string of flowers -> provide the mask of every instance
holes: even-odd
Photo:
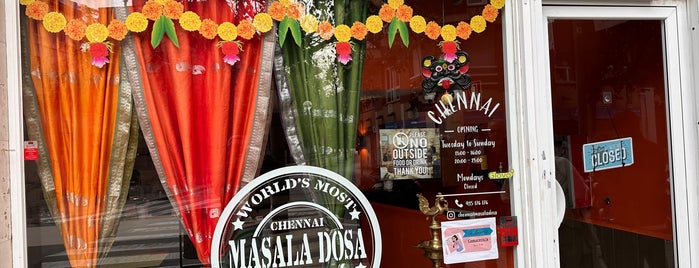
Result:
[[[238,61],[245,42],[258,34],[264,34],[272,30],[274,21],[279,22],[278,35],[280,45],[284,45],[286,38],[290,32],[295,44],[301,46],[302,30],[307,34],[315,34],[326,41],[334,38],[339,63],[346,64],[353,59],[351,40],[363,41],[368,33],[376,34],[384,30],[384,23],[388,24],[388,36],[389,48],[393,45],[396,34],[399,34],[404,45],[409,46],[408,27],[415,33],[422,34],[433,40],[441,39],[439,46],[448,61],[456,60],[456,52],[459,48],[459,39],[468,40],[473,32],[480,33],[485,30],[488,22],[492,23],[496,20],[500,9],[504,7],[505,0],[491,0],[483,9],[481,14],[473,16],[468,22],[462,21],[455,25],[440,25],[432,20],[428,22],[421,15],[413,15],[413,9],[401,0],[390,0],[380,8],[378,15],[369,16],[365,22],[355,21],[351,26],[343,24],[334,26],[328,21],[319,21],[315,16],[305,13],[304,5],[294,0],[279,0],[271,3],[268,11],[256,14],[252,20],[243,19],[237,25],[229,21],[219,23],[207,18],[203,19],[193,11],[184,11],[184,5],[174,0],[148,0],[139,12],[134,12],[128,15],[125,21],[114,19],[107,25],[96,22],[88,25],[82,20],[75,19],[67,20],[61,12],[49,11],[49,5],[42,0],[20,0],[20,5],[27,5],[25,13],[29,18],[41,21],[45,29],[52,33],[64,32],[70,39],[80,42],[87,40],[81,47],[93,57],[92,64],[100,68],[110,61],[107,57],[111,51],[111,43],[107,38],[117,41],[122,41],[129,32],[138,33],[144,32],[152,20],[151,44],[153,48],[158,47],[166,35],[175,46],[179,46],[173,20],[177,20],[181,28],[190,32],[197,32],[206,39],[221,39],[217,44],[224,54],[224,61],[232,66]]]

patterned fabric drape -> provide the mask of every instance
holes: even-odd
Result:
[[[132,53],[125,47],[126,62],[130,70],[130,78],[136,85],[135,96],[142,127],[162,183],[178,212],[202,263],[209,264],[211,239],[222,209],[238,190],[242,182],[249,181],[257,174],[267,122],[269,103],[269,88],[271,72],[271,55],[263,49],[265,42],[259,35],[245,43],[240,61],[232,67],[224,63],[221,49],[217,47],[217,40],[209,40],[196,33],[187,32],[177,26],[179,48],[166,38],[155,50],[151,45],[150,34],[135,34],[132,39],[127,39],[125,46],[132,41],[133,47]],[[183,1],[184,8],[219,23],[229,21],[236,24],[243,19],[250,19],[266,8],[264,0],[227,1],[217,0],[213,1]],[[134,0],[133,10],[140,10],[145,0]]]
[[[91,55],[80,50],[81,43],[71,40],[64,34],[50,33],[43,28],[41,22],[28,19],[25,45],[29,62],[24,65],[23,89],[25,121],[30,139],[38,141],[40,150],[38,168],[45,199],[62,237],[70,263],[75,267],[93,267],[98,265],[98,260],[106,255],[114,240],[122,209],[125,202],[136,153],[138,129],[129,85],[120,80],[120,60],[118,56],[112,58],[110,64],[101,69],[91,65]],[[91,24],[97,18],[105,25],[113,18],[111,9],[94,10],[83,7],[77,8],[72,3],[65,5],[55,1],[49,1],[52,10],[58,10],[69,19],[76,18]],[[118,44],[113,44],[114,55],[119,55],[120,48]]]
[[[300,47],[288,41],[278,54],[275,63],[276,78],[281,100],[289,146],[296,163],[322,167],[336,172],[349,179],[353,179],[355,151],[362,68],[365,50],[365,41],[355,43],[352,56],[353,60],[346,66],[336,61],[335,43],[320,38],[316,35],[306,35]],[[355,21],[365,21],[367,14],[367,1],[303,0],[307,12],[314,15],[321,21],[327,20],[336,25],[345,24],[350,25]]]

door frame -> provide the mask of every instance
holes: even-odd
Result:
[[[547,19],[552,18],[583,19],[653,19],[662,20],[664,34],[667,99],[669,110],[669,139],[673,195],[672,197],[676,267],[699,267],[699,258],[692,256],[691,252],[699,252],[699,206],[699,185],[696,181],[699,145],[697,141],[697,95],[694,91],[691,33],[686,1],[656,1],[650,2],[618,1],[548,1],[540,2],[517,0],[509,2],[510,10],[506,9],[506,39],[508,67],[508,107],[513,118],[509,124],[509,132],[520,146],[510,152],[521,171],[519,180],[513,180],[513,212],[520,217],[520,245],[516,250],[516,267],[560,267],[559,252],[555,178],[554,174],[551,93],[549,67]]]

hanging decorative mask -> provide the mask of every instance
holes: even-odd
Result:
[[[450,94],[450,91],[457,90],[465,90],[469,88],[471,84],[471,78],[468,74],[470,58],[466,52],[458,51],[455,58],[447,57],[443,56],[438,59],[430,55],[423,58],[422,63],[422,73],[425,78],[422,83],[423,91],[428,95],[434,96],[436,94]]]

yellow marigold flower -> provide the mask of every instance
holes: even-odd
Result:
[[[323,22],[320,22],[318,27],[317,32],[321,38],[325,40],[329,40],[331,39],[333,35],[335,30],[330,22],[326,21],[321,21]]]
[[[493,6],[489,4],[485,6],[482,12],[482,15],[485,20],[492,23],[493,22],[495,21],[499,13],[498,9],[497,9]]]
[[[67,23],[67,21],[64,15],[60,13],[56,12],[51,12],[46,14],[43,18],[43,19],[42,23],[45,29],[50,32],[55,33],[59,32],[64,29],[64,28]]]
[[[199,29],[202,23],[200,18],[199,15],[191,11],[187,11],[182,14],[179,19],[179,23],[182,28],[187,31],[195,31]]]
[[[135,12],[130,14],[129,15],[126,19],[125,23],[127,27],[127,29],[133,32],[142,32],[147,29],[148,23],[148,22],[144,14],[137,12]]]
[[[491,5],[497,9],[500,9],[504,7],[505,1],[506,0],[491,0],[490,3]]]
[[[336,27],[335,26],[335,30],[334,35],[339,42],[347,42],[350,40],[351,36],[351,30],[349,26],[343,24]]]
[[[413,15],[413,9],[410,7],[406,5],[400,5],[396,12],[396,17],[400,20],[404,22],[406,22],[410,21]]]
[[[36,1],[31,3],[26,7],[25,14],[29,17],[36,20],[42,20],[44,16],[48,13],[49,7],[47,3],[39,1]]]
[[[364,40],[367,34],[368,30],[366,26],[362,23],[357,21],[355,21],[352,26],[350,30],[351,34],[352,37],[358,40]]]
[[[218,26],[217,31],[218,34],[221,39],[225,41],[232,41],[237,38],[238,34],[237,28],[233,23],[229,22],[223,22]]]
[[[280,2],[284,7],[285,5],[285,7],[290,5],[291,4],[291,0],[281,0],[277,1]]]
[[[164,5],[170,2],[173,2],[173,0],[152,0],[158,3],[159,4]]]
[[[481,16],[477,15],[473,17],[472,16],[470,23],[470,25],[473,31],[477,32],[475,33],[480,33],[484,31],[486,27],[486,22],[484,18]]]
[[[82,20],[75,19],[71,19],[66,25],[64,29],[64,33],[71,39],[77,41],[78,41],[82,40],[85,35],[85,31],[87,26]]]
[[[20,0],[20,4],[23,5],[28,5],[36,1],[34,0]]]
[[[459,23],[456,28],[456,35],[460,38],[464,40],[466,40],[469,38],[472,31],[471,26],[463,21]]]
[[[396,9],[398,9],[399,6],[404,5],[404,0],[388,0],[388,4],[391,8]]]
[[[181,3],[172,1],[169,1],[171,2],[167,2],[164,6],[163,13],[166,17],[176,20],[180,18],[184,11],[184,7]]]
[[[392,20],[395,16],[396,10],[392,8],[388,5],[384,3],[379,11],[379,16],[383,21],[387,22],[391,22]]]
[[[215,38],[218,32],[218,24],[213,21],[209,19],[203,19],[200,27],[197,31],[204,37],[208,39],[211,39]]]
[[[456,40],[456,28],[452,25],[446,25],[441,28],[441,36],[444,41],[452,41]]]
[[[128,32],[128,30],[124,22],[123,22],[119,20],[112,20],[108,26],[107,26],[109,33],[109,37],[116,40],[123,40]]]
[[[242,19],[237,27],[238,31],[238,35],[242,38],[248,40],[252,38],[256,32],[255,26],[249,20],[245,19]]]
[[[425,34],[431,39],[436,40],[441,34],[441,28],[436,22],[432,21],[428,22],[425,29]]]
[[[419,16],[413,16],[411,19],[409,24],[414,33],[421,33],[425,31],[426,27],[426,22],[424,18],[424,17],[417,15]]]
[[[304,14],[300,19],[300,25],[303,30],[307,33],[314,33],[318,28],[318,23],[319,23],[316,17],[310,14]]]
[[[162,5],[157,2],[153,1],[148,1],[142,8],[141,13],[147,18],[154,21],[158,19],[163,13],[164,9]]]
[[[272,19],[270,15],[266,13],[259,13],[254,16],[253,24],[257,30],[258,31],[264,33],[268,32],[272,29],[273,23]]]
[[[271,16],[274,20],[279,21],[283,20],[286,15],[286,8],[283,4],[278,1],[274,1],[270,6],[267,13]]]
[[[374,33],[374,34],[378,33],[382,30],[383,26],[383,22],[381,18],[380,17],[376,15],[372,15],[367,18],[366,22],[366,26],[369,32]]]
[[[109,35],[109,31],[108,28],[104,25],[100,23],[93,23],[89,25],[88,25],[86,29],[86,37],[89,41],[93,43],[98,42],[104,42]]]
[[[305,8],[303,4],[297,2],[293,2],[289,4],[289,5],[286,9],[286,14],[291,18],[297,20],[305,13]]]

